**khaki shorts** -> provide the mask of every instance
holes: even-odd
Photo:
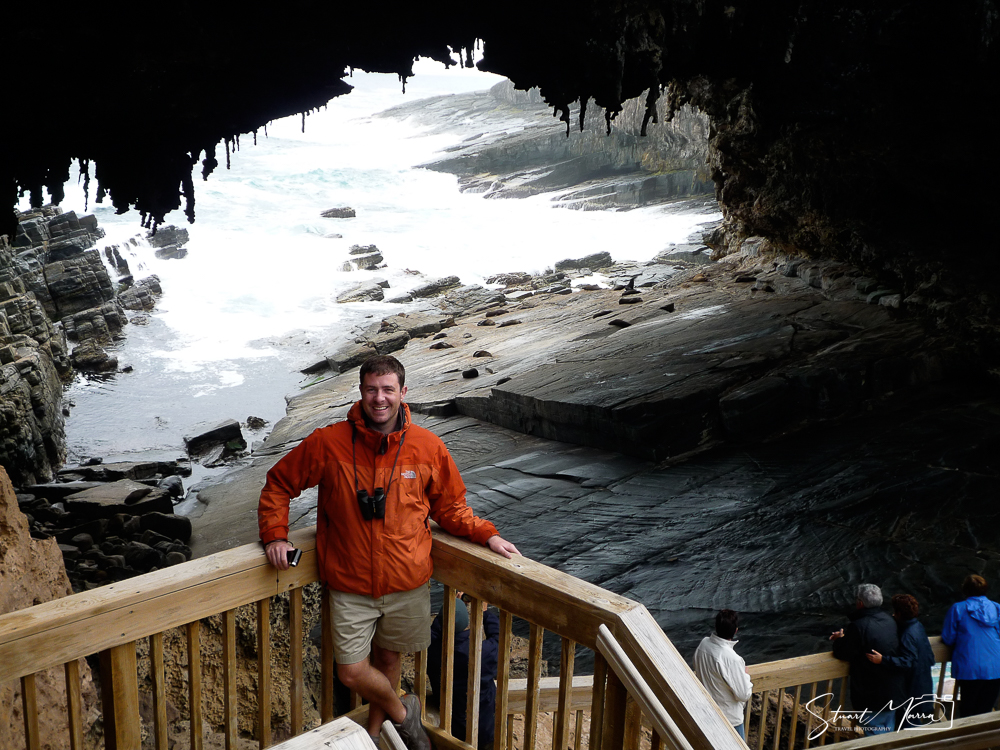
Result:
[[[426,649],[430,643],[430,589],[428,583],[410,591],[394,593],[375,599],[367,596],[330,590],[329,597],[335,659],[338,664],[354,664],[369,656],[372,643],[382,648],[401,653],[415,653]]]

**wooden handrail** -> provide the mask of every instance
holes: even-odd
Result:
[[[598,649],[621,680],[628,688],[631,695],[638,701],[658,732],[660,736],[672,750],[691,750],[691,746],[681,734],[679,729],[633,664],[606,626],[601,625],[598,634]]]

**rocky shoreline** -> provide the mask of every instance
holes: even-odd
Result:
[[[251,513],[269,466],[314,429],[343,418],[357,394],[357,366],[365,354],[395,352],[408,367],[409,403],[417,421],[442,436],[462,470],[472,507],[492,519],[533,558],[645,603],[680,649],[693,651],[715,609],[728,605],[746,613],[747,657],[756,662],[823,650],[860,579],[917,595],[930,630],[938,626],[965,569],[995,574],[1000,555],[987,489],[989,475],[956,446],[956,436],[987,446],[1000,439],[1000,410],[985,374],[975,370],[949,338],[929,332],[899,308],[899,297],[849,266],[777,255],[755,240],[733,253],[709,231],[706,243],[668,248],[652,263],[607,266],[601,255],[539,277],[510,273],[503,288],[465,287],[444,290],[415,312],[391,313],[355,333],[355,341],[317,357],[309,368],[317,382],[288,399],[287,413],[252,455],[252,463],[199,492],[192,547],[197,556],[257,539]],[[315,524],[314,490],[292,502],[293,528]],[[584,279],[596,270],[615,280],[611,289],[595,289]]]

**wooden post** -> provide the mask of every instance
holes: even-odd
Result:
[[[497,680],[496,710],[494,720],[494,750],[513,750],[512,743],[508,741],[508,734],[506,728],[513,725],[513,719],[507,715],[508,701],[512,617],[509,611],[499,610],[499,617],[498,671]]]
[[[26,745],[27,750],[40,750],[41,746],[38,719],[35,673],[21,677],[22,705]]]
[[[426,720],[426,702],[428,677],[427,670],[427,651],[426,649],[414,655],[415,681],[414,689],[420,700],[421,710],[421,721]]]
[[[168,741],[166,685],[164,663],[163,633],[157,633],[150,636],[150,647],[151,673],[153,685],[154,711],[154,733],[157,750],[167,750]]]
[[[136,642],[132,641],[100,652],[101,691],[106,750],[141,750],[141,740],[136,648]]]
[[[529,658],[527,676],[526,703],[524,727],[524,750],[536,750],[540,677],[540,671],[544,631],[541,626],[531,623],[529,630]]]
[[[289,595],[290,681],[290,719],[292,736],[302,733],[303,727],[303,710],[304,688],[303,661],[303,632],[302,589],[298,587],[291,590]]]
[[[271,673],[270,624],[270,599],[266,598],[257,602],[258,658],[258,738],[259,746],[262,750],[271,744],[271,697],[270,692]]]
[[[440,713],[440,728],[450,734],[452,713],[453,697],[454,634],[454,621],[456,592],[452,587],[445,585],[442,602],[442,638],[441,661],[441,693],[439,701]]]
[[[224,730],[226,750],[236,750],[238,737],[238,703],[237,680],[236,637],[236,609],[231,609],[223,612],[223,662],[224,678],[223,682],[224,698]]]
[[[641,739],[642,710],[639,705],[631,696],[627,696],[625,714],[623,747],[627,750],[639,750]]]
[[[574,741],[573,746],[574,750],[581,750],[582,746],[583,723],[584,712],[581,710],[576,711]],[[651,749],[652,750],[659,750],[658,746]]]
[[[555,725],[553,729],[553,750],[566,750],[568,744],[570,720],[572,712],[570,708],[570,695],[574,673],[575,649],[575,642],[567,638],[563,638],[561,645],[561,664],[559,680],[559,700],[557,712],[554,719]]]
[[[474,748],[478,748],[479,709],[482,665],[482,647],[483,615],[482,606],[480,600],[473,597],[469,604],[469,645],[467,677],[466,734],[465,741]]]
[[[791,714],[790,731],[788,742],[788,748],[794,748],[797,731],[799,710],[801,699],[801,695],[802,685],[797,685],[795,691],[793,705]]]
[[[599,651],[594,651],[594,671],[589,744],[590,750],[600,750],[603,745],[604,713],[606,694],[606,682],[608,671],[607,662]]]
[[[191,750],[202,750],[203,744],[203,727],[202,704],[200,648],[200,621],[195,620],[187,625],[187,639],[189,687],[190,743]]]
[[[321,595],[321,682],[321,722],[326,723],[332,721],[335,714],[335,703],[333,685],[335,674],[331,611],[329,590],[323,585]]]
[[[79,661],[75,659],[65,663],[64,672],[66,685],[68,718],[70,737],[70,750],[83,750],[82,699],[80,681]]]
[[[627,692],[624,686],[613,670],[608,669],[607,674],[607,681],[605,699],[605,708],[602,744],[603,750],[619,750],[624,747]]]

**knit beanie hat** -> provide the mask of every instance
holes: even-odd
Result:
[[[455,632],[458,633],[467,629],[470,623],[467,605],[460,599],[456,599],[455,618]]]

